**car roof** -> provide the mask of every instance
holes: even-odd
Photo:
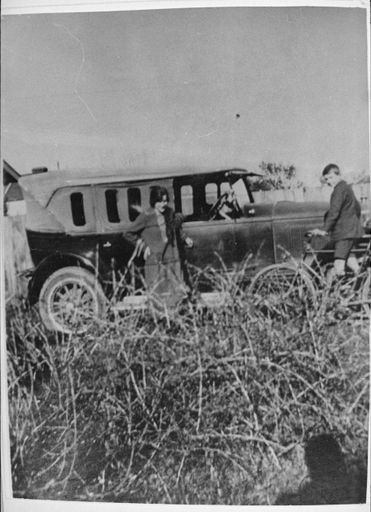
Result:
[[[175,178],[180,178],[188,176],[199,176],[213,174],[224,174],[229,172],[233,172],[248,176],[249,174],[254,175],[246,170],[238,168],[217,170],[215,168],[211,169],[198,169],[183,167],[177,169],[173,167],[166,169],[157,170],[149,167],[128,170],[122,169],[84,169],[62,170],[44,172],[39,174],[30,174],[24,175],[20,178],[19,182],[22,188],[36,200],[45,206],[55,191],[63,187],[95,185],[96,184],[130,183]]]

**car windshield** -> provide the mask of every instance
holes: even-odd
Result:
[[[246,203],[249,202],[249,198],[246,186],[244,179],[240,178],[232,185],[232,186],[238,202],[241,205]],[[224,182],[221,186],[221,193],[226,192],[228,191],[230,186],[229,183]]]

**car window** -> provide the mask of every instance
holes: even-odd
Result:
[[[220,195],[225,194],[223,193],[229,192],[230,188],[230,186],[229,182],[222,182],[220,185]]]
[[[139,214],[141,210],[141,193],[140,189],[136,187],[132,187],[127,189],[127,198],[128,210],[129,220],[132,222],[136,219]]]
[[[182,212],[185,217],[185,221],[208,220],[211,207],[213,206],[221,195],[230,190],[230,183],[225,177],[223,181],[213,176],[207,177],[200,176],[194,176],[184,177],[174,180],[175,206],[177,211]],[[237,199],[240,206],[250,202],[246,184],[242,177],[232,184]]]
[[[184,185],[180,187],[181,203],[181,210],[183,214],[184,215],[189,216],[187,215],[192,215],[194,213],[193,200],[193,189],[191,185]]]
[[[211,206],[217,201],[218,197],[218,187],[216,183],[207,183],[205,186],[205,193],[206,203]]]
[[[61,188],[55,192],[46,208],[53,215],[60,221],[66,231],[77,232],[93,232],[96,228],[96,220],[93,206],[92,191],[91,187],[69,187]]]
[[[83,194],[80,192],[73,192],[70,196],[71,209],[72,213],[72,219],[75,226],[84,226],[86,223],[84,208]]]
[[[120,222],[120,218],[118,208],[118,193],[117,189],[109,189],[105,191],[105,196],[107,216],[109,222],[112,223],[118,223]]]
[[[132,187],[129,189],[124,183],[112,185],[107,184],[95,186],[95,209],[97,220],[97,228],[98,232],[118,232],[127,227],[137,216],[140,211],[140,202],[143,201],[143,191],[138,187]]]
[[[238,201],[240,205],[248,203],[250,203],[250,200],[246,186],[246,184],[242,178],[239,179],[233,184],[233,188],[236,195]]]

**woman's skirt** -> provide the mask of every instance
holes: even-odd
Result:
[[[162,254],[151,254],[145,263],[144,274],[148,297],[157,303],[162,303],[163,307],[172,309],[176,308],[179,304],[187,295],[187,288],[183,279],[180,260],[174,250],[170,252],[174,254],[167,254],[165,258]]]

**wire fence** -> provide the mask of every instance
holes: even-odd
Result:
[[[285,200],[300,202],[319,201],[329,201],[332,191],[331,187],[302,187],[290,189],[276,190],[258,191],[254,192],[254,198],[257,203],[263,203],[280,201]],[[361,183],[352,185],[353,191],[360,202],[363,212],[370,208],[370,183]]]

